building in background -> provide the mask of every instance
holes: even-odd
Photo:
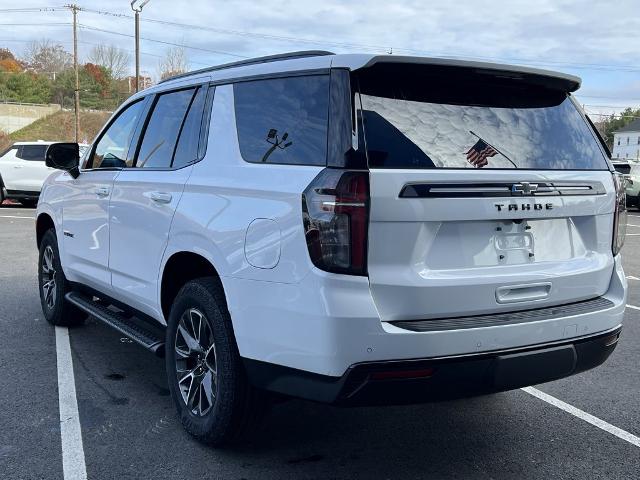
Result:
[[[141,75],[139,81],[139,86],[140,90],[142,90],[151,87],[153,84],[151,77]],[[135,93],[135,76],[130,76],[125,79],[128,83],[128,93]]]
[[[613,158],[633,160],[640,161],[640,118],[638,118],[614,133],[613,151],[612,154]]]

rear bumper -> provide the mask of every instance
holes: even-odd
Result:
[[[607,332],[566,342],[561,342],[524,348],[450,357],[361,363],[351,366],[342,377],[332,377],[249,359],[244,360],[247,373],[252,384],[256,387],[284,394],[321,402],[351,406],[402,404],[452,399],[504,391],[546,382],[576,374],[595,367],[603,363],[615,349],[621,330],[619,326]]]
[[[469,324],[469,318],[447,322],[430,320],[427,324],[440,326],[437,330],[410,330],[381,320],[373,300],[367,278],[313,272],[297,284],[252,281],[222,277],[241,357],[335,378],[343,377],[352,366],[366,363],[472,355],[529,348],[535,345],[546,345],[604,333],[622,325],[626,301],[626,281],[619,256],[617,256],[608,291],[602,297],[608,304],[588,311],[553,307],[550,315],[532,315],[541,312],[514,313],[506,323],[503,315],[487,324],[486,317],[474,319],[475,325]]]

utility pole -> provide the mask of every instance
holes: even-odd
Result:
[[[131,7],[135,14],[135,91],[138,92],[139,90],[140,67],[139,66],[139,15],[143,8],[150,0],[143,0],[137,8],[133,5],[139,0],[131,0]]]
[[[139,76],[140,78],[139,71],[139,11],[135,9],[135,91],[138,92],[139,90]]]
[[[75,142],[79,144],[80,128],[80,121],[79,116],[80,112],[79,97],[79,84],[78,61],[77,31],[77,13],[81,8],[74,4],[64,5],[71,10],[73,14],[73,38],[74,50],[73,54],[75,79],[74,98],[75,131]]]
[[[73,28],[74,50],[74,66],[75,78],[74,101],[75,123],[75,142],[79,144],[80,130],[80,121],[79,86],[78,57],[77,28],[77,15],[78,7],[74,4],[72,8],[73,14]]]

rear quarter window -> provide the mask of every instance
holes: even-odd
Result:
[[[329,75],[310,75],[242,82],[234,84],[234,101],[239,145],[242,156],[247,162],[326,166],[327,156],[327,137],[329,94]]]

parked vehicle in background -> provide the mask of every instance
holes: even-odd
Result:
[[[172,78],[132,96],[111,118],[80,163],[75,143],[51,145],[46,162],[63,170],[46,180],[36,217],[40,297],[45,318],[54,325],[78,325],[88,313],[166,359],[167,383],[184,427],[198,439],[217,445],[234,440],[249,427],[265,401],[265,391],[343,405],[403,403],[483,394],[536,384],[579,373],[604,363],[618,342],[626,301],[626,281],[620,255],[626,228],[624,181],[609,162],[607,149],[572,96],[581,81],[571,75],[513,66],[413,57],[300,52],[220,66]]]
[[[45,165],[45,153],[48,146],[55,142],[36,141],[38,142],[16,142],[0,155],[0,205],[4,199],[18,200],[27,207],[36,206],[44,180],[55,170]],[[85,144],[80,144],[81,153],[89,147]]]
[[[611,162],[615,170],[626,178],[630,173],[631,168],[631,164],[630,162],[626,160],[612,159]]]
[[[633,207],[640,208],[640,163],[636,162],[628,162],[629,168],[629,173],[625,175],[626,181],[626,199],[628,207]],[[616,162],[613,162],[615,167]]]

